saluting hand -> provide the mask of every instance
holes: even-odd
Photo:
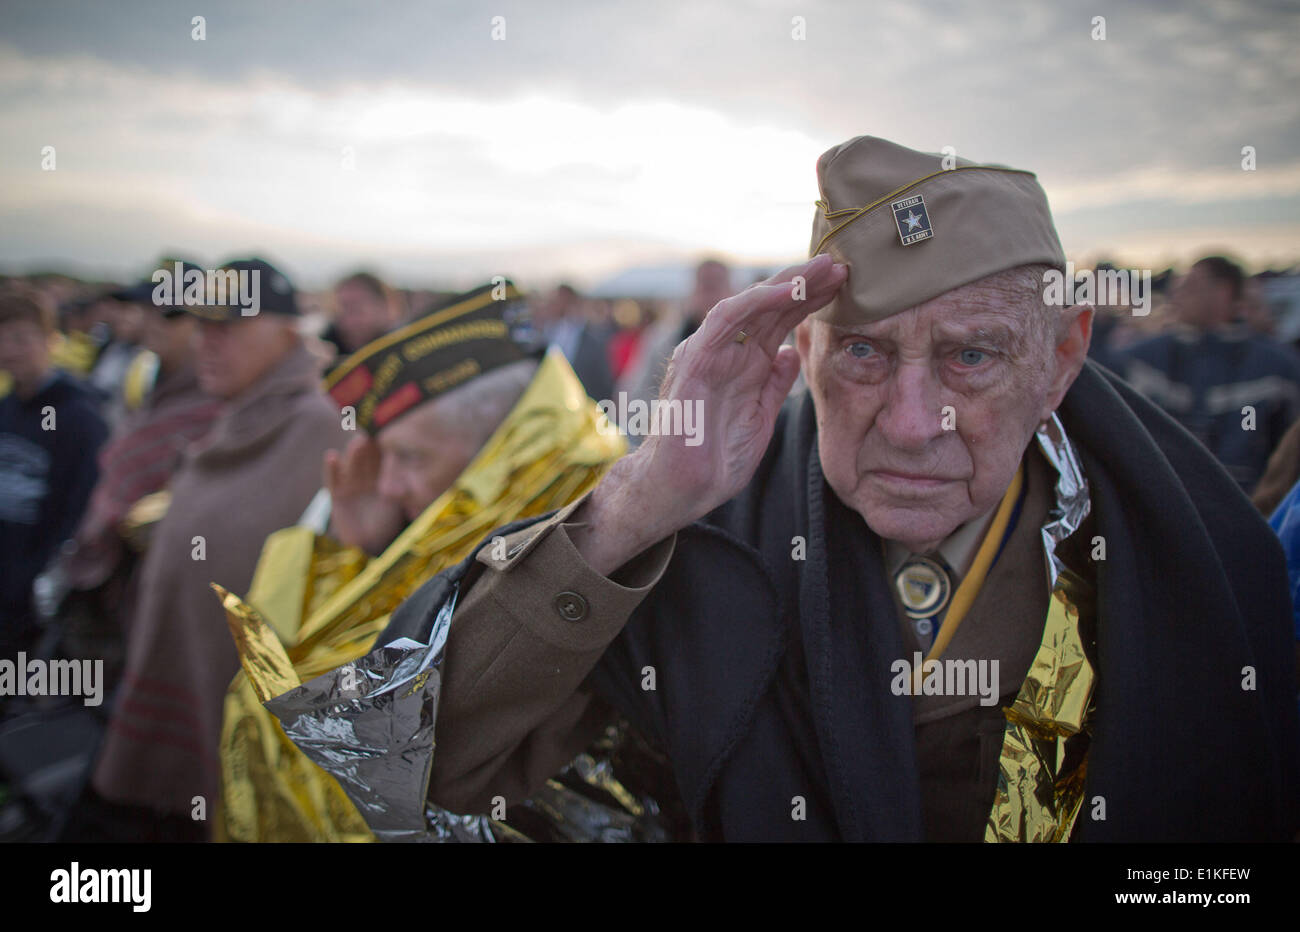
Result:
[[[848,269],[824,254],[785,270],[715,305],[696,332],[676,348],[661,388],[660,399],[696,406],[701,416],[697,437],[651,434],[635,452],[617,463],[572,520],[588,524],[575,535],[575,544],[593,569],[608,575],[644,549],[704,515],[736,495],[749,481],[771,439],[776,417],[800,370],[796,348],[782,345],[789,332],[808,315],[828,304],[847,278]]]
[[[324,484],[331,494],[331,532],[342,543],[360,548],[374,555],[382,551],[401,531],[404,523],[400,505],[383,498],[378,489],[382,455],[378,443],[364,432],[352,439],[341,456],[336,450],[326,451],[324,461]]]

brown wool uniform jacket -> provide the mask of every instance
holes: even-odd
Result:
[[[585,677],[664,573],[676,549],[677,535],[663,541],[607,579],[586,565],[570,539],[568,522],[580,499],[546,521],[506,536],[506,546],[480,549],[469,592],[463,592],[449,632],[429,799],[454,811],[486,811],[498,794],[512,803],[526,797],[588,745],[614,713],[601,700],[582,688]],[[925,834],[931,840],[980,840],[993,799],[1005,721],[1001,708],[1014,700],[1039,644],[1048,603],[1047,579],[1040,530],[1051,503],[1055,476],[1034,445],[1026,455],[1026,489],[1019,519],[944,657],[997,659],[1000,668],[998,703],[984,706],[978,696],[918,696],[913,699]],[[898,605],[899,624],[908,658],[922,647]],[[707,702],[707,684],[700,684],[700,702]]]

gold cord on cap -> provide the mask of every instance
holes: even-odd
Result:
[[[821,253],[829,240],[855,221],[893,198],[924,182],[943,175],[963,171],[980,171],[1003,172],[1033,176],[1033,172],[997,166],[977,165],[966,165],[933,172],[902,185],[882,196],[858,208],[846,208],[831,210],[828,201],[824,198],[816,202],[815,206],[819,208],[827,222],[849,214],[849,219],[838,225],[833,227],[822,237],[813,251],[814,255]]]

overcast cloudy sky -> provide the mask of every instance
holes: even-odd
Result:
[[[819,153],[851,136],[870,133],[930,152],[952,145],[959,155],[1035,170],[1047,191],[1067,253],[1082,262],[1104,253],[1139,265],[1163,265],[1211,249],[1229,249],[1253,264],[1290,263],[1300,255],[1300,7],[1292,2],[842,2],[786,2],[467,0],[463,2],[73,2],[7,0],[0,9],[0,270],[59,269],[132,278],[165,253],[185,253],[208,265],[233,254],[263,253],[309,287],[363,264],[408,285],[467,285],[499,272],[538,282],[567,276],[588,284],[629,265],[663,263],[710,251],[750,262],[785,263],[806,254]],[[1257,171],[1242,171],[1244,146],[1256,149]],[[55,147],[55,171],[41,170],[46,146]],[[192,39],[196,14],[205,18],[206,39]],[[505,40],[493,40],[493,17],[504,17]],[[1104,16],[1105,40],[1092,38]]]

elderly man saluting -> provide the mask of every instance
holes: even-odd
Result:
[[[512,526],[407,600],[377,644],[430,637],[451,608],[428,799],[456,811],[486,811],[495,798],[519,799],[553,774],[615,710],[664,743],[697,834],[717,840],[1204,840],[1289,838],[1297,827],[1297,723],[1285,564],[1275,539],[1214,458],[1157,408],[1086,361],[1092,309],[1044,305],[1044,273],[1065,263],[1044,194],[1032,173],[963,161],[944,171],[939,157],[861,136],[822,156],[811,260],[719,303],[675,353],[661,395],[704,404],[704,443],[653,435],[583,498],[542,522]],[[802,364],[809,392],[785,400]],[[781,345],[797,325],[797,347]]]
[[[215,837],[238,841],[359,841],[373,838],[369,825],[339,787],[288,741],[261,701],[368,652],[396,607],[439,570],[463,561],[487,529],[564,506],[591,488],[627,448],[611,429],[558,349],[537,360],[515,340],[524,303],[514,285],[505,280],[468,292],[426,316],[374,341],[338,365],[327,381],[333,398],[360,429],[343,454],[325,453],[325,474],[331,507],[328,534],[315,534],[311,513],[297,526],[277,531],[264,545],[247,599],[222,591],[230,625],[244,668],[227,693],[221,743],[222,803]],[[558,813],[568,835],[628,822],[627,812],[598,810],[587,797],[552,788],[539,808]],[[459,837],[490,838],[493,830],[467,832],[459,821],[447,831]]]

